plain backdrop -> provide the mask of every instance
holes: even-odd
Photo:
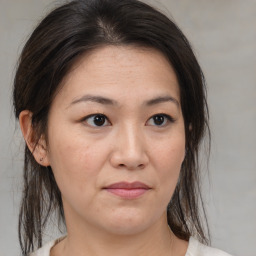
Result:
[[[212,237],[212,245],[222,249],[234,255],[249,256],[255,256],[256,210],[256,78],[256,0],[165,0],[159,1],[146,1],[152,4],[174,19],[191,42],[206,77],[208,90],[208,98],[211,116],[210,121],[212,132],[212,151],[209,168],[209,180],[205,179],[203,193],[205,197]],[[22,161],[22,151],[24,146],[18,126],[13,117],[11,96],[13,80],[17,58],[28,36],[39,20],[60,1],[44,0],[0,0],[0,150],[0,255],[20,255],[17,234],[17,224],[19,201],[21,193]]]

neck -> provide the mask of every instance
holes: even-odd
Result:
[[[161,220],[149,228],[138,233],[130,235],[111,234],[102,230],[98,230],[92,227],[81,228],[81,225],[78,229],[73,226],[70,230],[67,224],[68,232],[68,236],[54,248],[52,255],[56,256],[60,255],[67,256],[71,255],[84,256],[111,256],[128,256],[132,255],[137,256],[147,256],[172,255],[172,243],[174,240],[174,236],[167,225],[165,215]]]

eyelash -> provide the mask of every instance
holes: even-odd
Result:
[[[94,120],[92,121],[95,121],[95,118],[98,117],[102,118],[102,116],[105,120],[104,123],[105,123],[107,119],[107,123],[108,121],[109,125],[103,125],[105,126],[101,125],[96,125],[88,124],[89,126],[94,127],[103,127],[111,125],[111,123],[107,117],[106,116],[106,115],[100,113],[94,114],[89,115],[82,119],[82,121],[88,123],[88,121],[89,119],[94,117]]]
[[[164,127],[168,125],[168,123],[173,123],[175,122],[174,118],[169,115],[163,113],[159,113],[154,115],[148,119],[147,123],[152,119],[156,117],[163,117],[165,119],[165,123],[164,125],[160,124],[162,125],[152,125],[155,126],[160,127]]]
[[[93,114],[89,115],[82,119],[82,121],[87,123],[89,126],[98,128],[108,126],[112,125],[111,124],[111,123],[107,117],[106,116],[106,115],[99,113],[95,114]],[[152,119],[158,117],[163,117],[164,119],[164,125],[160,124],[161,125],[152,124],[152,126],[160,127],[164,127],[168,125],[168,123],[173,123],[175,122],[174,118],[169,115],[163,113],[159,113],[152,116],[148,119],[146,123],[147,123]],[[88,121],[90,118],[94,118],[93,122],[97,120],[95,120],[96,117],[100,118],[104,118],[104,121],[102,125],[89,124]],[[104,126],[105,122],[109,123],[106,126],[105,124]],[[99,119],[98,121],[103,121]]]

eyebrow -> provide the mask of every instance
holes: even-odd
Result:
[[[150,100],[146,101],[146,105],[148,106],[152,106],[153,105],[167,102],[171,102],[175,103],[175,104],[179,109],[179,101],[173,97],[169,96],[161,96],[154,98]]]
[[[117,101],[107,98],[101,96],[91,95],[85,95],[80,98],[73,100],[70,105],[73,105],[81,102],[85,102],[89,101],[90,102],[94,102],[106,105],[118,105]]]
[[[115,100],[108,98],[100,96],[94,95],[85,95],[77,99],[74,99],[69,106],[79,103],[84,102],[94,102],[105,105],[119,105],[119,103]],[[150,106],[162,103],[169,102],[173,102],[179,109],[179,101],[173,97],[169,96],[159,96],[152,99],[148,100],[143,103],[143,105]]]

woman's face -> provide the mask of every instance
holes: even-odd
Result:
[[[179,175],[185,152],[185,144],[184,123],[180,103],[179,88],[176,76],[171,66],[162,54],[155,50],[130,47],[105,46],[94,51],[80,59],[63,82],[63,86],[54,100],[49,113],[48,130],[48,145],[47,160],[53,171],[62,196],[67,226],[79,228],[94,228],[114,234],[132,234],[142,231],[159,222],[166,221],[166,208],[173,194]]]

